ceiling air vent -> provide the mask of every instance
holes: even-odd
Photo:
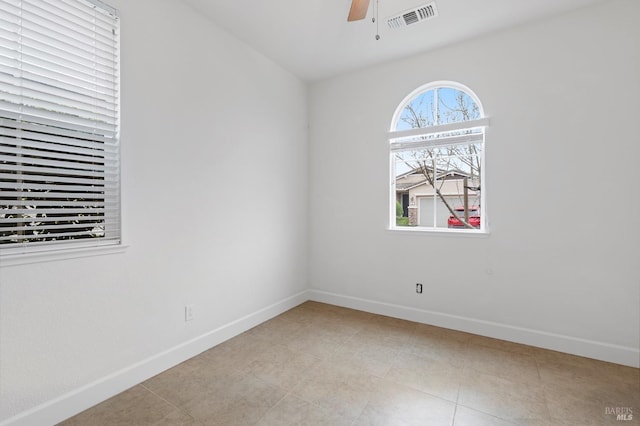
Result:
[[[438,16],[438,14],[435,2],[431,2],[424,5],[411,9],[405,11],[397,15],[387,18],[387,24],[392,29],[398,29],[424,21]]]

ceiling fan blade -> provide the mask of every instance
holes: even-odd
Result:
[[[348,17],[348,21],[350,22],[364,19],[366,17],[369,6],[370,0],[352,0],[350,11]]]

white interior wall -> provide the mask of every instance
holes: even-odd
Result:
[[[117,390],[121,380],[126,385],[131,372],[113,378],[109,376],[140,363],[233,322],[295,296],[306,289],[307,179],[307,88],[305,83],[214,26],[198,13],[174,0],[109,0],[119,11],[122,23],[122,175],[124,238],[129,250],[122,254],[4,267],[0,271],[0,423],[79,391],[91,394],[83,387],[109,377],[111,387],[96,398]],[[55,424],[50,410],[45,418],[27,417],[23,424]],[[184,322],[184,305],[195,304],[195,320]],[[81,409],[90,399],[74,403]]]
[[[316,299],[418,319],[576,353],[637,365],[640,334],[640,276],[639,251],[640,230],[629,216],[640,210],[636,187],[640,149],[636,125],[640,111],[640,27],[634,22],[640,11],[640,1],[622,0],[609,2],[423,54],[313,84],[310,90],[310,283]],[[487,132],[485,194],[488,202],[489,236],[477,237],[387,231],[389,170],[387,132],[397,105],[418,86],[437,80],[452,80],[466,85],[478,95],[491,122]],[[424,283],[424,294],[415,294],[415,282]],[[391,34],[380,43],[393,43]]]

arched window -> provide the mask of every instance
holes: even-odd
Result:
[[[487,232],[484,179],[484,156],[485,128],[488,124],[480,101],[471,90],[461,84],[450,82],[433,82],[417,89],[402,101],[394,114],[389,135],[391,164],[390,229],[449,230],[457,232]]]

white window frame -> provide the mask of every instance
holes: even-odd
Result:
[[[489,119],[485,116],[483,107],[477,95],[468,87],[459,83],[450,81],[435,81],[419,87],[406,96],[395,110],[388,133],[389,149],[389,173],[390,177],[389,198],[389,230],[396,231],[419,233],[435,233],[461,235],[487,235],[489,231],[488,223],[487,199],[485,171],[485,140],[486,128],[489,124]],[[480,129],[480,134],[475,136],[467,135],[454,136],[446,138],[446,144],[476,141],[480,140],[482,145],[481,156],[481,177],[482,193],[480,200],[481,221],[479,229],[458,229],[423,226],[397,226],[396,221],[396,163],[394,153],[401,150],[435,147],[442,143],[443,139],[427,139],[439,133]],[[407,105],[421,94],[440,88],[451,88],[464,92],[475,102],[479,109],[480,115],[478,119],[405,130],[396,130],[404,110]],[[423,137],[423,140],[414,140],[419,137]]]
[[[44,2],[40,0],[9,0],[0,6],[6,24],[0,34],[0,52],[7,61],[0,61],[0,83],[6,95],[0,95],[0,144],[0,176],[0,220],[5,222],[0,234],[4,240],[0,245],[0,266],[114,253],[124,250],[122,242],[120,168],[120,27],[116,10],[98,0],[61,0]],[[21,218],[10,211],[29,208],[41,215],[37,224],[26,222],[26,211]],[[63,214],[74,218],[58,218],[54,212],[66,205],[78,211]],[[93,231],[81,231],[93,222],[87,217],[100,209]],[[86,182],[89,175],[100,177],[96,184]],[[78,226],[79,232],[69,231],[72,225]],[[83,234],[91,234],[95,238],[81,238]],[[42,213],[38,206],[48,209],[49,213]],[[55,238],[54,232],[68,232]],[[41,234],[25,234],[36,230]],[[40,230],[48,229],[49,235]]]

